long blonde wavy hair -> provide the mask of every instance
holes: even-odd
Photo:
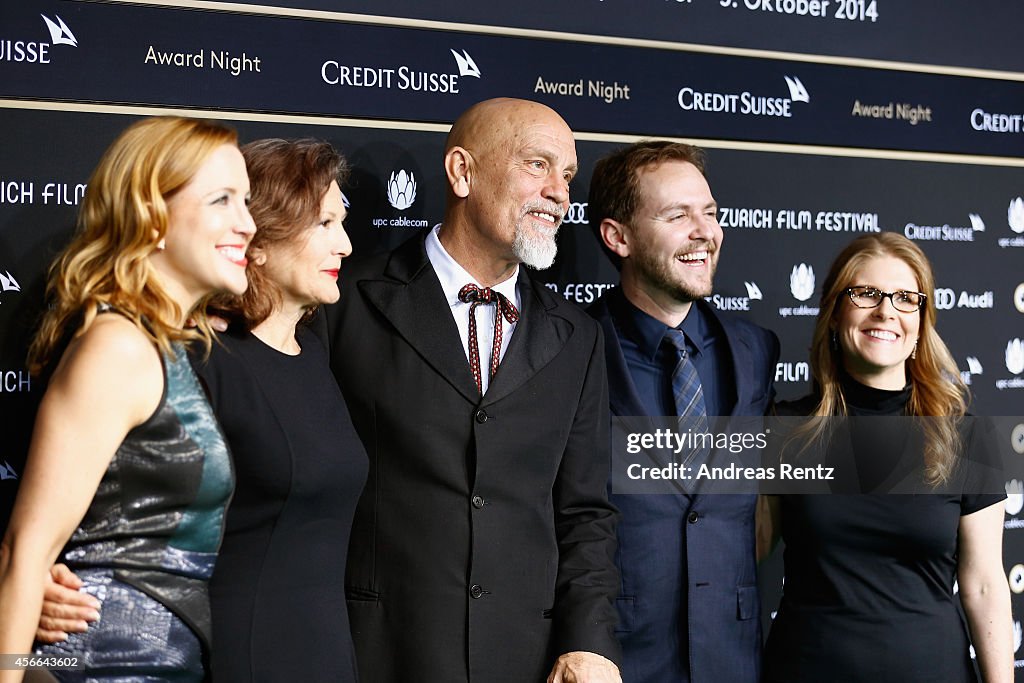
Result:
[[[199,338],[208,346],[213,335],[201,306],[197,306],[192,313],[197,325],[195,330],[182,330],[179,323],[184,313],[159,283],[149,259],[168,228],[168,200],[187,184],[212,152],[223,144],[238,144],[235,131],[217,122],[176,117],[155,117],[136,122],[119,135],[102,156],[90,179],[78,217],[74,238],[49,268],[46,293],[48,308],[28,352],[28,368],[34,375],[43,372],[55,359],[71,336],[83,334],[92,324],[101,305],[111,305],[134,322],[164,353],[171,353],[172,341]]]
[[[812,413],[813,419],[797,433],[813,442],[827,437],[831,416],[847,415],[847,404],[839,379],[843,361],[842,350],[831,343],[833,324],[841,305],[852,305],[844,294],[845,289],[856,284],[852,279],[868,260],[885,256],[894,257],[906,263],[915,275],[921,292],[928,296],[919,312],[920,322],[915,358],[905,361],[911,390],[906,413],[913,416],[948,418],[923,420],[925,473],[928,484],[944,484],[952,473],[961,444],[957,427],[966,410],[968,393],[951,353],[935,329],[934,276],[928,259],[918,246],[902,235],[890,232],[869,234],[856,238],[841,251],[834,261],[823,284],[820,306],[810,349],[810,364],[813,380],[820,394],[820,400]]]

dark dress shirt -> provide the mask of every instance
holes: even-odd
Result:
[[[623,354],[640,399],[649,415],[676,415],[672,386],[672,373],[677,362],[676,350],[662,342],[668,326],[634,306],[625,296],[620,288],[609,294],[608,304],[613,314]],[[687,350],[701,380],[707,414],[713,416],[730,415],[736,402],[734,373],[723,330],[718,322],[703,313],[695,304],[678,327],[685,334]]]

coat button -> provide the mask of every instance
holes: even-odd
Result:
[[[475,419],[477,423],[482,424],[486,422],[489,418],[488,413],[483,409],[479,409],[475,414]]]
[[[688,515],[687,520],[690,524],[694,524],[699,520],[699,515],[696,511],[692,511]]]
[[[484,507],[485,501],[483,497],[479,495],[474,495],[471,500],[473,506],[478,509]]]
[[[470,594],[473,599],[478,599],[482,597],[485,593],[484,589],[478,584],[473,584],[470,589]]]

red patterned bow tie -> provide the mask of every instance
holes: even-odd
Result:
[[[492,346],[489,379],[493,377],[499,364],[502,339],[503,318],[511,324],[518,322],[519,318],[519,313],[514,304],[505,296],[491,288],[481,288],[474,284],[468,284],[460,289],[458,297],[460,301],[471,304],[469,315],[469,357],[471,368],[478,391],[483,394],[478,338],[475,314],[476,308],[482,304],[497,303],[499,314],[495,316],[494,337]]]

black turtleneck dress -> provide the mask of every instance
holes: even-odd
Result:
[[[994,489],[995,483],[962,480],[942,493],[907,495],[781,495],[785,574],[784,593],[765,648],[765,681],[769,683],[886,682],[954,683],[976,681],[970,657],[967,629],[954,592],[960,517],[1000,502],[1006,495],[962,492]],[[842,383],[851,417],[904,415],[910,391],[885,391],[866,387],[845,376]],[[871,458],[874,470],[866,475],[876,483],[899,476],[908,459],[895,452],[891,472],[877,472],[880,458]],[[817,402],[804,400],[779,407],[779,414],[795,414],[794,407],[809,408]],[[970,434],[965,436],[968,452],[972,447]],[[865,490],[887,490],[871,485]]]

